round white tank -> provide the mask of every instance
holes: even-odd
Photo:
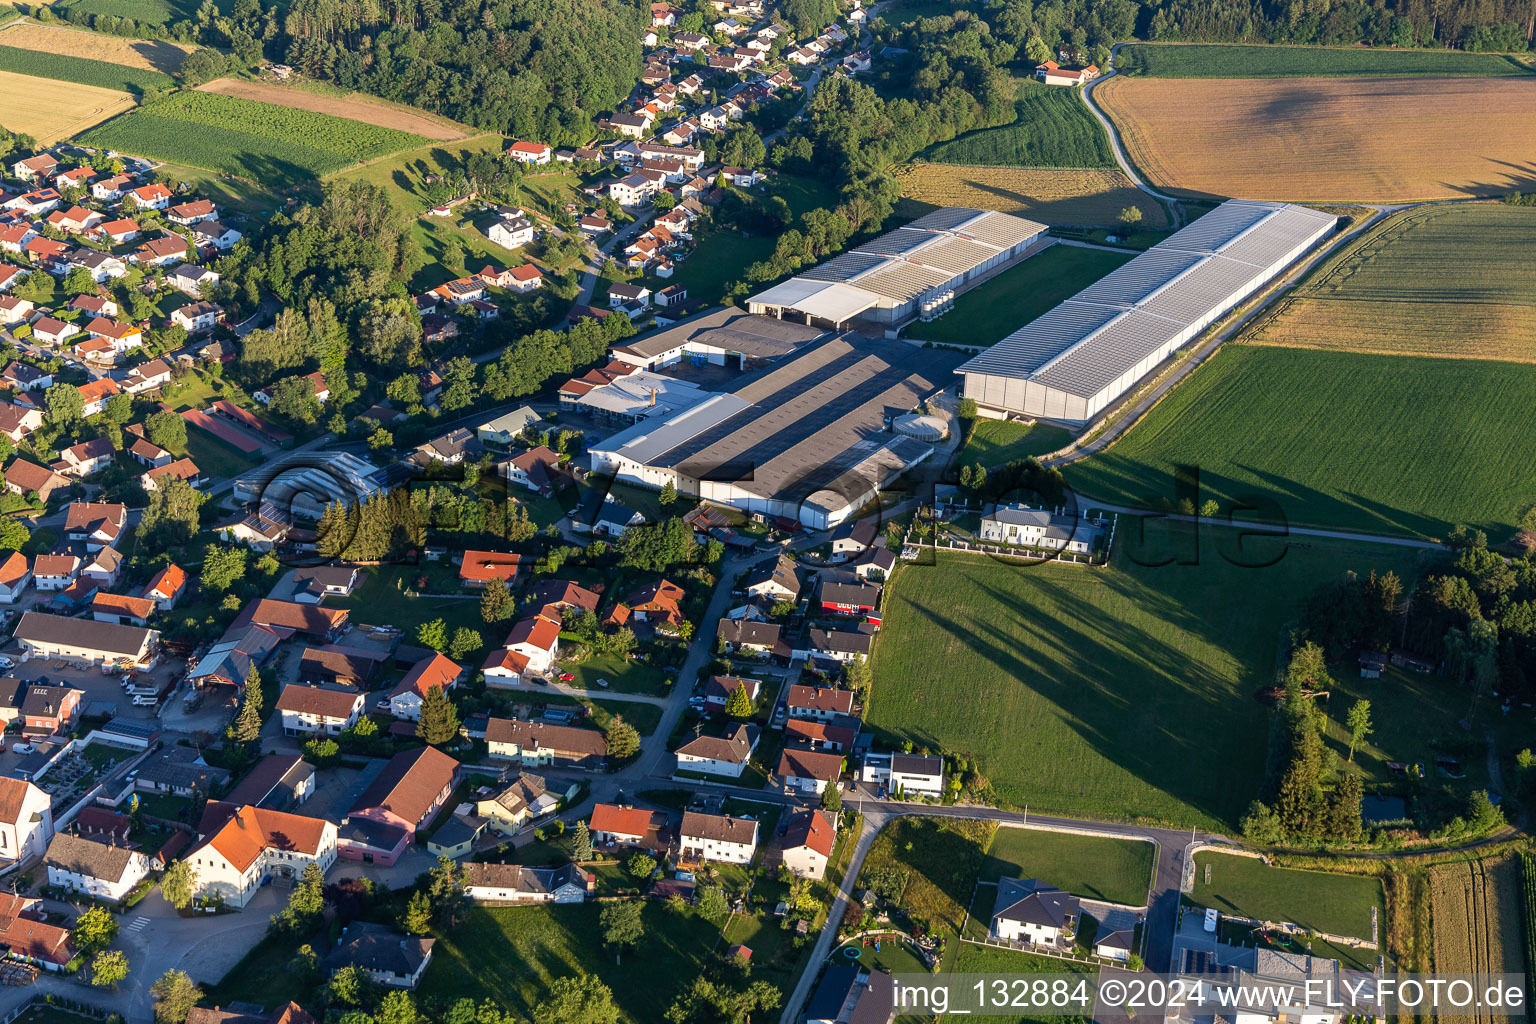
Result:
[[[924,415],[912,413],[897,418],[892,426],[895,431],[903,435],[930,442],[938,442],[944,440],[948,433],[945,418],[935,415]]]

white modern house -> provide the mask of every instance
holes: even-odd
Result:
[[[860,780],[867,783],[885,785],[892,795],[923,796],[937,799],[942,797],[944,785],[943,760],[941,756],[894,753],[880,754],[872,753],[865,757],[861,769]]]
[[[680,859],[684,861],[712,861],[743,864],[750,862],[757,847],[758,823],[754,818],[739,818],[688,811],[684,813],[679,833],[680,847]]]
[[[1012,504],[996,508],[981,519],[977,537],[986,542],[1089,555],[1095,550],[1103,533],[1103,524],[1099,521],[1037,508],[1022,504]]]

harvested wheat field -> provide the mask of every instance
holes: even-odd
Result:
[[[134,106],[134,98],[125,92],[0,71],[0,93],[7,100],[0,114],[0,125],[11,132],[30,134],[43,146],[50,146],[59,140],[71,137]]]
[[[108,62],[168,74],[177,73],[185,56],[193,48],[167,41],[122,38],[99,33],[23,22],[0,30],[0,45],[40,52]]]
[[[1383,354],[1536,362],[1536,231],[1536,208],[1493,203],[1419,208],[1397,214],[1358,238],[1248,330],[1243,339],[1248,343]]]
[[[1142,211],[1142,228],[1166,227],[1166,213],[1161,205],[1135,188],[1121,171],[1106,169],[1054,169],[948,165],[920,163],[903,166],[897,172],[904,198],[937,206],[960,206],[1022,215],[1048,225],[1115,226],[1122,210],[1133,205]]]
[[[1440,974],[1470,974],[1521,973],[1525,967],[1520,912],[1521,882],[1518,863],[1512,856],[1499,859],[1470,860],[1434,866],[1429,871],[1435,973]],[[1499,1024],[1510,1019],[1506,1016],[1482,1013],[1437,1018],[1452,1024]]]
[[[1508,78],[1389,78],[1199,79],[1116,78],[1097,86],[1093,94],[1114,120],[1135,164],[1154,183],[1185,192],[1229,197],[1309,202],[1398,201],[1500,194],[1531,189],[1536,174],[1536,76]]]
[[[224,78],[199,86],[199,90],[343,118],[418,135],[431,140],[450,141],[467,137],[467,133],[448,120],[392,102],[358,93],[333,95],[292,86]]]

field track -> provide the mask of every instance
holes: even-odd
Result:
[[[62,139],[69,138],[135,106],[133,97],[123,92],[0,71],[0,95],[5,97],[6,103],[0,113],[0,125],[10,131],[32,135],[41,146],[49,146]]]
[[[1536,76],[1508,78],[1427,78],[1166,79],[1112,77],[1094,89],[1094,98],[1117,124],[1130,157],[1152,184],[1190,194],[1306,202],[1397,202],[1503,194],[1532,187],[1529,169],[1536,161]]]
[[[356,93],[345,96],[333,96],[270,83],[221,78],[199,87],[199,91],[210,92],[358,121],[413,134],[436,141],[452,141],[467,137],[467,133],[452,126],[451,122],[420,111]]]
[[[1063,169],[981,166],[916,163],[897,169],[903,198],[935,206],[956,205],[1016,214],[1050,225],[1117,226],[1120,211],[1133,206],[1142,212],[1142,228],[1160,228],[1168,226],[1165,207],[1137,188],[1118,169]]]
[[[108,62],[168,74],[177,73],[186,54],[192,48],[166,41],[123,38],[94,32],[23,22],[0,30],[0,45],[40,52]]]

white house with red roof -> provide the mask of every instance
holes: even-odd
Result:
[[[208,832],[205,840],[185,854],[196,875],[199,897],[219,896],[225,905],[242,909],[272,876],[298,881],[311,862],[319,866],[323,874],[337,859],[337,826],[327,820],[251,806],[232,808],[227,804],[211,804],[204,814],[204,826],[222,812],[229,815],[221,826]]]
[[[1092,80],[1099,75],[1099,69],[1092,64],[1082,68],[1067,68],[1060,65],[1055,61],[1049,60],[1035,67],[1035,78],[1046,85],[1075,86]]]
[[[509,157],[525,165],[548,165],[551,161],[553,150],[549,145],[524,141],[515,141],[508,146],[506,152]]]
[[[464,668],[440,653],[435,652],[432,656],[421,660],[412,666],[391,692],[388,699],[391,714],[398,719],[409,721],[420,721],[423,701],[432,687],[439,687],[446,693],[452,689],[463,675]]]
[[[550,671],[559,652],[560,622],[542,615],[536,615],[517,621],[502,646],[506,650],[527,657],[527,670],[536,674],[544,674]]]
[[[836,839],[836,830],[828,813],[819,809],[810,809],[799,813],[792,818],[781,842],[783,864],[798,877],[818,880],[823,877],[831,857]]]
[[[173,563],[164,567],[152,578],[143,591],[141,596],[155,601],[161,611],[170,611],[185,590],[187,579],[185,571]]]
[[[159,183],[155,183],[131,190],[127,194],[127,198],[135,204],[139,210],[162,210],[167,209],[173,196],[169,189]]]

